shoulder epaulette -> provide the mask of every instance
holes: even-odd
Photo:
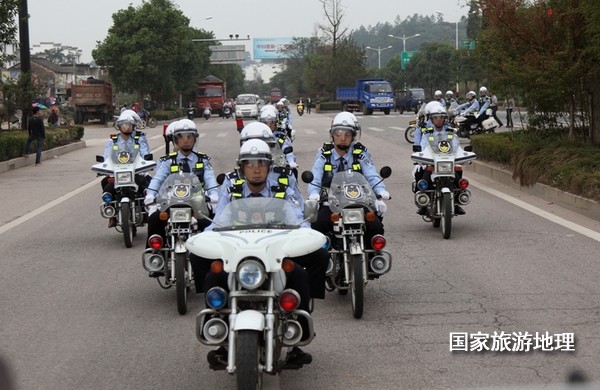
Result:
[[[329,151],[333,149],[334,147],[333,143],[329,142],[325,142],[322,147],[323,151]]]
[[[145,136],[145,133],[144,133],[140,131],[136,130],[135,132],[136,134],[134,135],[138,136],[142,137],[140,136]]]
[[[177,156],[177,152],[172,152],[167,155],[163,156],[158,160],[161,161],[165,161],[171,159],[172,159]]]
[[[354,149],[357,150],[365,151],[363,150],[367,149],[359,142],[356,142],[354,145]]]
[[[210,157],[207,155],[201,152],[198,152],[194,151],[194,152],[200,161],[205,160],[203,159],[210,160]]]

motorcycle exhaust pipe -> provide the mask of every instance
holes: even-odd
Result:
[[[303,332],[302,328],[299,322],[295,320],[289,320],[284,323],[286,327],[283,336],[283,344],[287,346],[292,346],[297,344],[301,340]]]
[[[150,272],[154,272],[159,271],[163,269],[165,264],[165,261],[162,255],[155,253],[151,253],[145,255],[143,259],[143,266],[146,271]]]
[[[460,192],[459,193],[457,199],[459,204],[462,205],[467,205],[470,203],[471,199],[471,194],[469,190],[464,190]]]
[[[223,342],[227,338],[228,334],[228,325],[223,319],[219,318],[212,318],[205,323],[203,327],[202,334],[205,339],[210,343],[219,344]]]
[[[390,268],[391,268],[391,264],[388,258],[381,255],[375,255],[370,261],[370,267],[372,271],[378,275],[382,275],[388,272],[389,272]]]
[[[427,206],[430,202],[430,198],[429,197],[426,193],[422,192],[417,192],[419,193],[416,193],[414,198],[415,204],[419,207],[423,207]]]
[[[102,217],[106,218],[110,218],[114,217],[116,213],[116,209],[113,206],[104,204],[102,205],[101,206],[101,213]]]
[[[328,261],[327,269],[326,270],[326,274],[327,276],[331,276],[333,271],[334,265],[334,263],[331,257],[330,257]]]

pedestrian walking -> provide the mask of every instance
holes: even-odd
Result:
[[[507,94],[505,100],[504,106],[506,110],[507,120],[507,124],[506,124],[508,128],[513,128],[513,123],[512,114],[514,110],[515,106],[515,101],[511,94]]]
[[[36,140],[36,160],[35,162],[36,166],[41,164],[41,157],[43,144],[45,137],[45,127],[43,118],[43,114],[39,107],[34,107],[32,110],[32,116],[29,120],[28,125],[28,134],[29,134],[24,153],[24,157],[28,157],[30,148],[32,141]]]
[[[492,110],[492,115],[494,119],[498,122],[499,126],[500,127],[504,126],[503,125],[502,121],[497,117],[498,103],[498,99],[494,91],[491,96],[491,100],[490,107]]]

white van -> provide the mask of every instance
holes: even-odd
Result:
[[[252,118],[258,120],[259,113],[258,100],[257,95],[253,94],[241,94],[236,97],[235,103],[235,112],[236,118]]]

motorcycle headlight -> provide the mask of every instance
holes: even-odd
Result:
[[[342,220],[344,224],[363,223],[364,221],[364,211],[361,207],[356,209],[347,209],[343,211],[342,216]]]
[[[133,177],[132,172],[118,172],[116,175],[116,183],[118,184],[122,184],[133,183]]]
[[[253,260],[245,260],[239,265],[238,270],[236,275],[238,281],[244,289],[252,290],[256,289],[262,285],[266,277],[266,273],[263,265],[259,261]]]
[[[191,221],[192,213],[192,209],[190,208],[171,208],[170,213],[170,219],[172,223],[182,223]]]
[[[436,172],[444,174],[445,173],[453,173],[454,169],[453,164],[453,162],[449,161],[441,161],[436,163]]]

